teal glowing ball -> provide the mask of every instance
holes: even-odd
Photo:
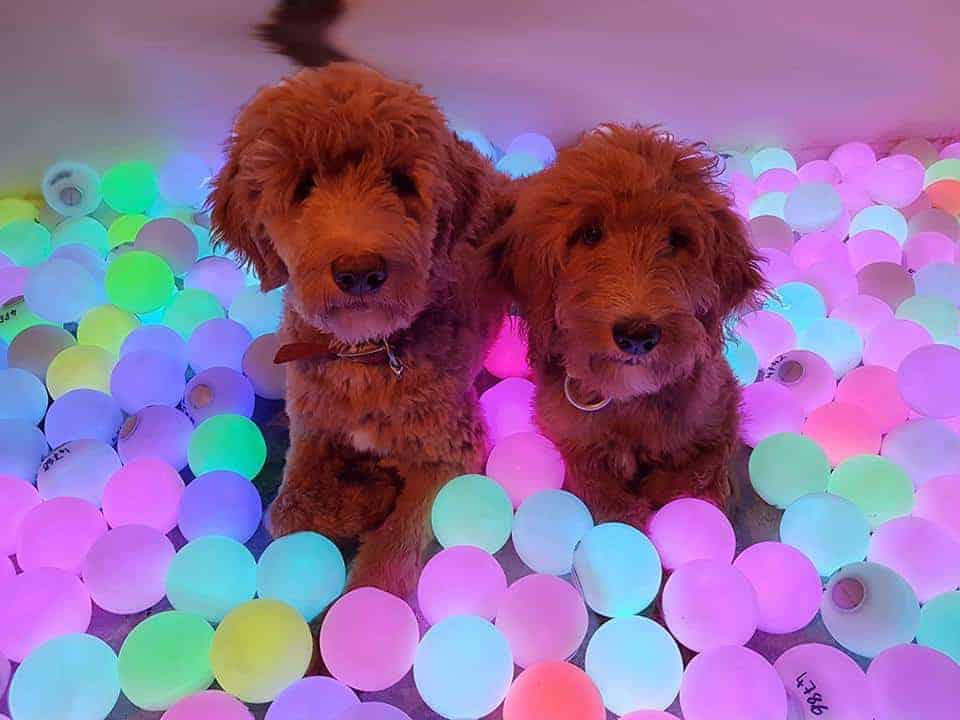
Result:
[[[809,324],[797,337],[797,349],[812,351],[827,361],[837,379],[841,378],[860,364],[863,352],[863,340],[857,329],[849,323],[836,318],[820,318]]]
[[[878,230],[886,233],[896,239],[902,247],[907,240],[908,230],[907,220],[900,210],[886,205],[870,205],[859,212],[852,218],[848,236],[852,237],[857,234],[869,230]]]
[[[571,572],[574,550],[582,538],[594,525],[593,518],[585,504],[573,494],[562,490],[548,489],[531,494],[518,508],[513,522],[512,537],[515,550],[522,561],[534,572],[555,575],[564,575]]]
[[[257,588],[256,563],[248,548],[231,538],[211,535],[198,538],[188,543],[179,550],[169,566],[166,583],[166,595],[171,605],[177,610],[199,615],[211,622],[218,623],[234,608],[253,599]]]
[[[193,473],[197,476],[216,470],[226,470],[235,472],[249,479],[253,478],[261,471],[266,459],[266,444],[259,426],[248,418],[241,415],[223,414],[208,418],[198,425],[190,437],[187,454],[188,462]]]
[[[811,493],[800,498],[789,505],[781,518],[779,532],[781,541],[798,549],[808,557],[822,577],[828,577],[842,566],[861,561],[866,557],[870,535],[870,527],[862,510],[851,501],[839,496],[825,493]]]
[[[767,147],[758,151],[752,156],[750,161],[754,177],[758,177],[768,170],[776,168],[782,168],[796,174],[797,169],[797,164],[795,158],[785,149],[778,147]]]
[[[751,204],[749,210],[749,215],[750,219],[766,216],[771,216],[784,219],[788,195],[783,192],[775,191],[765,193],[756,198]]]
[[[107,229],[102,223],[91,217],[83,216],[70,218],[65,220],[55,227],[52,233],[52,245],[54,249],[65,245],[80,244],[90,247],[96,251],[101,258],[107,254],[109,248],[107,236]]]
[[[537,173],[544,169],[544,163],[539,157],[529,152],[520,151],[506,154],[497,162],[496,166],[499,171],[514,179],[526,177]]]
[[[502,548],[510,536],[513,519],[512,504],[505,490],[492,479],[483,475],[469,474],[459,476],[451,480],[440,490],[432,506],[431,521],[435,536],[444,548],[460,545],[472,545],[493,554]]]
[[[830,474],[830,466],[825,454],[818,444],[808,438],[796,433],[786,432],[768,436],[755,446],[749,460],[749,477],[756,492],[766,503],[783,509],[806,494],[826,492]]]
[[[0,252],[16,265],[23,266],[33,266],[38,265],[48,258],[52,249],[51,234],[47,228],[32,220],[15,220],[0,227]]]
[[[759,361],[755,351],[748,341],[733,337],[727,340],[724,347],[724,357],[739,382],[743,385],[750,384],[756,380],[759,369]]]
[[[763,309],[781,315],[789,321],[796,332],[800,334],[815,322],[822,319],[826,316],[826,304],[820,292],[810,285],[802,282],[790,282],[779,286],[773,295],[764,303]]]
[[[303,531],[275,539],[263,552],[258,562],[256,576],[257,593],[259,597],[283,601],[297,610],[309,623],[343,593],[346,579],[346,568],[341,552],[334,543],[319,533]]]
[[[955,590],[938,595],[926,602],[921,609],[919,628],[917,632],[917,641],[920,645],[924,645],[939,651],[952,658],[956,663],[960,663],[960,591]]]
[[[238,292],[234,297],[229,309],[229,318],[245,326],[254,338],[276,331],[280,324],[283,305],[283,288],[278,288],[265,293],[260,292],[259,287],[247,286]]]

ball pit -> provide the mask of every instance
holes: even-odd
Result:
[[[493,556],[480,548],[464,545],[443,549],[428,561],[420,575],[417,590],[417,603],[427,623],[432,625],[450,616],[466,614],[480,617],[487,620],[493,620],[507,590],[507,580],[503,569]]]

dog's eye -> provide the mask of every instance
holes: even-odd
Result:
[[[595,246],[601,241],[603,234],[601,227],[598,225],[588,225],[579,229],[572,238],[574,242],[588,246]]]
[[[415,182],[409,174],[401,171],[393,171],[390,175],[390,182],[395,191],[402,197],[408,197],[416,194],[417,190]]]
[[[312,170],[303,173],[298,181],[294,191],[294,202],[301,205],[309,196],[316,185],[315,178],[315,174]]]
[[[668,239],[671,248],[675,251],[688,247],[689,243],[689,239],[687,235],[679,232],[671,232]]]

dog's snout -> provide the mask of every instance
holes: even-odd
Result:
[[[644,355],[652,351],[660,341],[662,333],[661,327],[646,320],[628,319],[616,323],[613,328],[613,338],[618,348],[622,351],[631,355]]]
[[[343,256],[338,257],[332,264],[331,268],[334,281],[338,288],[349,295],[360,296],[374,294],[384,285],[388,276],[387,264],[385,258],[378,254],[364,253],[359,255]]]

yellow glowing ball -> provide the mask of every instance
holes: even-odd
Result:
[[[79,344],[66,348],[54,357],[47,370],[46,381],[50,395],[55,400],[71,390],[82,388],[96,390],[106,394],[110,394],[110,379],[115,360],[113,356],[100,346]]]
[[[140,321],[136,316],[114,305],[108,305],[95,307],[83,315],[78,326],[77,333],[78,342],[82,344],[102,347],[115,357],[119,355],[120,348],[123,342],[129,334],[140,326]]]
[[[258,599],[244,603],[228,613],[216,630],[211,650],[211,662],[216,680],[225,691],[248,703],[262,703],[272,701],[279,693],[304,676],[312,657],[313,641],[308,625],[299,612],[284,602],[266,599]]]
[[[139,230],[151,219],[147,216],[142,214],[129,214],[122,215],[114,220],[108,228],[107,237],[108,244],[111,249],[127,243],[133,243]]]
[[[18,198],[0,198],[0,227],[15,220],[36,220],[38,217],[38,209],[34,204],[26,200]]]

